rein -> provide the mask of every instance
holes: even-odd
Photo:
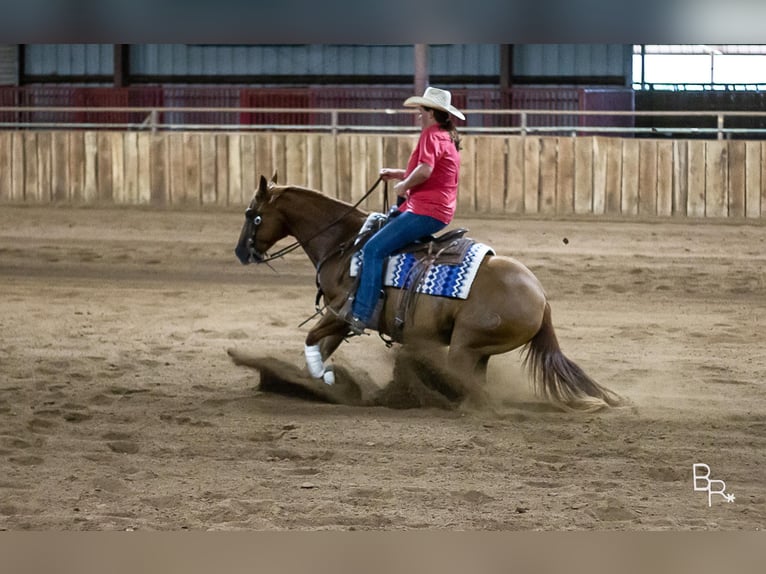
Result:
[[[308,243],[334,226],[351,213],[372,193],[382,180],[382,175],[375,182],[358,201],[349,207],[347,211],[304,241],[297,240],[273,254],[256,262],[257,264],[266,263],[282,257],[288,253],[293,251],[303,245]],[[387,188],[387,181],[384,188],[384,206],[388,205]],[[254,216],[246,211],[246,217],[252,219]]]

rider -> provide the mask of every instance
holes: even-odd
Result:
[[[451,92],[428,86],[422,97],[414,96],[404,101],[404,107],[417,107],[422,130],[418,142],[409,159],[406,169],[382,168],[379,173],[383,180],[398,180],[393,189],[401,201],[397,211],[392,211],[387,223],[362,247],[362,267],[359,284],[347,322],[352,333],[362,334],[372,318],[382,290],[384,259],[415,240],[439,231],[452,221],[456,209],[460,162],[460,140],[451,115],[463,120],[465,116],[451,104]]]

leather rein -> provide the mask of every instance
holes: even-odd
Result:
[[[273,254],[269,255],[262,259],[255,261],[257,264],[266,263],[280,258],[305,244],[307,244],[311,241],[331,228],[355,210],[366,198],[370,196],[383,179],[381,175],[358,201],[349,207],[347,211],[325,226],[304,241],[297,240],[285,247],[280,249]],[[245,218],[252,221],[257,216],[249,206],[245,211]],[[388,210],[387,182],[385,182],[384,191],[384,199],[383,204],[384,208],[384,212]]]

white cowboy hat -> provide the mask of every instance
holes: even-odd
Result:
[[[448,112],[462,120],[466,120],[464,114],[451,105],[451,94],[449,91],[433,87],[427,87],[422,97],[418,96],[413,96],[404,101],[404,107],[415,107],[422,106],[437,109]]]

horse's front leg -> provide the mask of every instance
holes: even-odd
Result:
[[[338,347],[348,332],[347,324],[331,314],[327,314],[309,332],[305,341],[304,351],[308,370],[312,377],[323,380],[327,384],[334,384],[334,374],[331,366],[324,364]]]

